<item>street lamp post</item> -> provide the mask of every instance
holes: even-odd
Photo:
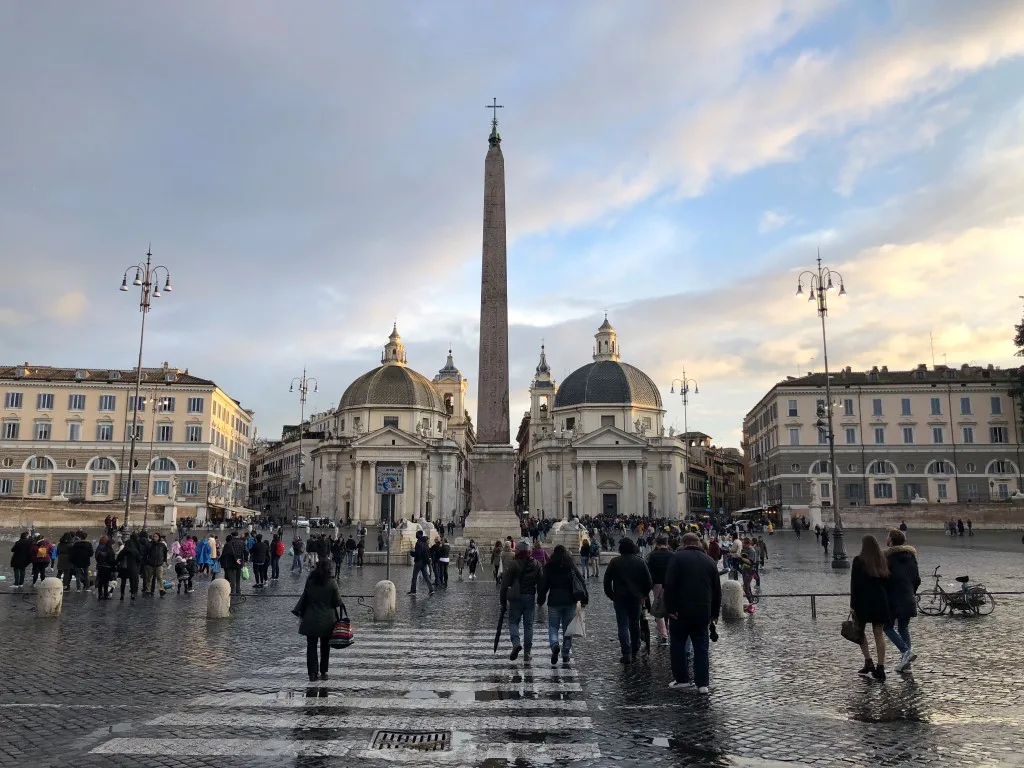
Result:
[[[162,297],[158,279],[162,270],[164,281],[163,291],[172,292],[169,270],[163,265],[152,265],[151,246],[147,251],[145,262],[130,266],[124,271],[120,292],[128,292],[127,274],[134,268],[135,275],[132,285],[140,287],[140,311],[142,315],[140,330],[140,337],[135,386],[135,408],[133,409],[129,456],[127,485],[125,491],[125,508],[123,525],[127,531],[129,522],[138,419],[138,414],[140,407],[140,390],[142,371],[142,359],[146,316],[151,308],[151,299]]]
[[[693,394],[700,394],[697,380],[687,377],[684,369],[682,378],[676,379],[671,382],[670,393],[675,394],[675,384],[680,383],[680,393],[684,410],[684,466],[683,471],[684,485],[682,519],[687,520],[689,513],[689,491],[688,487],[689,475],[689,453],[688,418],[688,398],[690,391],[690,384],[693,384]]]
[[[152,470],[156,424],[156,414],[159,408],[165,407],[170,400],[166,397],[158,399],[154,397],[152,400],[152,409],[153,417],[151,425],[149,448],[149,456],[147,468],[147,488],[145,496],[143,527],[145,530],[148,520],[148,512],[150,497],[152,490]]]
[[[838,569],[849,568],[849,563],[844,544],[844,536],[839,505],[839,491],[835,458],[835,437],[833,423],[833,405],[831,394],[827,349],[826,322],[827,310],[827,292],[834,289],[836,280],[839,288],[838,297],[846,296],[844,281],[840,273],[823,266],[819,251],[815,270],[804,270],[798,277],[798,285],[797,296],[803,296],[803,279],[807,277],[810,288],[809,301],[816,301],[818,314],[821,322],[826,392],[826,403],[824,409],[819,409],[817,425],[820,430],[827,430],[831,484],[831,497],[834,527],[832,567]]]
[[[288,392],[294,392],[297,385],[300,402],[300,421],[298,429],[299,434],[298,443],[296,508],[296,518],[298,517],[299,503],[301,495],[303,455],[302,450],[302,438],[304,418],[304,409],[310,385],[312,385],[314,393],[318,392],[318,383],[315,378],[307,376],[305,366],[301,377],[293,378]]]

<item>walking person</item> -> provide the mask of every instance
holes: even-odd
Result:
[[[531,546],[528,540],[522,539],[517,543],[513,562],[505,569],[502,579],[499,599],[502,607],[507,609],[509,634],[513,648],[509,656],[510,660],[516,660],[522,651],[524,654],[524,664],[530,664],[533,636],[533,630],[537,604],[542,589],[543,569],[531,556]],[[520,622],[522,622],[522,635],[520,635]]]
[[[195,560],[200,574],[209,574],[213,563],[212,552],[209,539],[205,537],[201,538],[192,537],[195,541]]]
[[[337,538],[332,539],[330,547],[331,557],[334,564],[334,579],[340,579],[341,570],[344,560],[345,544],[340,533]]]
[[[96,572],[96,585],[99,599],[104,600],[109,599],[111,591],[110,582],[114,574],[116,563],[116,557],[107,535],[100,536],[95,552]]]
[[[143,586],[143,595],[147,594],[148,585],[148,595],[152,596],[155,590],[159,590],[160,597],[164,597],[165,593],[163,582],[163,574],[168,555],[167,546],[161,539],[159,534],[154,533],[145,551],[144,560],[146,568]]]
[[[592,539],[590,547],[590,553],[589,562],[593,577],[600,578],[600,561],[601,547],[599,541],[596,539]]]
[[[619,662],[629,664],[636,660],[640,646],[640,619],[642,606],[652,589],[652,579],[646,563],[639,557],[636,545],[629,537],[623,537],[619,543],[619,556],[613,558],[605,570],[604,583],[604,593],[613,602],[618,630],[618,637],[622,654]]]
[[[450,559],[450,546],[447,538],[442,538],[438,553],[438,585],[447,588],[448,586],[448,574]]]
[[[130,599],[135,601],[138,591],[140,571],[142,567],[142,555],[139,543],[139,538],[136,533],[132,533],[128,540],[118,553],[116,559],[118,570],[118,576],[120,580],[120,601],[124,600],[126,585],[130,587]]]
[[[465,559],[469,574],[469,580],[476,580],[476,569],[479,563],[480,555],[479,550],[474,540],[470,540],[465,553]]]
[[[306,636],[307,642],[306,658],[309,681],[328,680],[328,674],[331,636],[336,622],[340,620],[343,604],[338,584],[331,576],[331,564],[327,559],[320,559],[307,578],[302,595],[298,603],[292,612],[301,618],[298,633]]]
[[[572,636],[563,636],[576,613],[577,602],[582,607],[586,607],[589,599],[584,575],[577,569],[565,547],[558,544],[554,549],[551,556],[543,566],[543,576],[538,587],[537,598],[537,606],[543,606],[546,600],[548,604],[548,635],[552,666],[556,666],[560,653],[563,666],[570,666],[571,662]],[[574,585],[578,582],[583,588],[582,593],[577,593]],[[559,641],[559,629],[563,635],[561,645]]]
[[[580,564],[580,568],[584,575],[589,578],[590,574],[589,562],[590,558],[590,540],[584,537],[579,550]]]
[[[36,532],[34,541],[31,547],[32,577],[32,585],[34,586],[37,580],[42,581],[46,578],[46,571],[51,563],[51,543],[40,534]]]
[[[913,547],[906,544],[905,534],[898,530],[891,530],[888,535],[885,557],[890,576],[886,581],[887,595],[890,612],[890,620],[885,626],[885,634],[890,639],[900,652],[901,656],[894,668],[898,672],[909,671],[911,663],[918,657],[912,648],[909,626],[910,619],[917,616],[917,604],[916,593],[921,584],[916,551]]]
[[[297,570],[301,575],[303,564],[302,566],[302,561],[304,549],[304,544],[301,538],[297,534],[292,541],[293,561],[291,572],[293,573]]]
[[[270,562],[271,568],[270,579],[275,581],[279,579],[280,569],[280,561],[285,552],[285,546],[280,534],[276,533],[272,537],[271,546]]]
[[[855,620],[862,628],[860,645],[865,661],[859,674],[869,674],[881,681],[885,681],[885,627],[891,620],[887,582],[889,575],[888,565],[877,540],[871,535],[863,536],[861,552],[853,560],[851,569],[850,606]],[[868,647],[867,624],[871,627],[877,654],[877,662],[873,661]]]
[[[664,584],[666,571],[673,554],[668,545],[668,538],[663,534],[659,534],[655,539],[655,548],[647,557],[648,569],[651,575],[653,599],[652,606],[652,612],[656,618],[656,627],[661,645],[667,645],[669,636],[664,609]]]
[[[11,548],[12,554],[10,564],[14,572],[14,588],[23,588],[27,569],[32,560],[32,541],[29,537],[29,531],[22,531],[19,538]]]
[[[222,549],[220,560],[220,565],[224,573],[224,577],[228,580],[233,595],[241,595],[241,572],[246,557],[246,553],[244,541],[231,532],[227,538]]]
[[[721,604],[721,583],[717,565],[702,549],[699,538],[691,532],[682,537],[682,547],[674,553],[666,569],[665,582],[665,608],[669,621],[671,666],[673,675],[672,688],[688,685],[690,680],[686,651],[687,644],[692,646],[694,667],[693,681],[702,695],[710,692],[709,639],[719,616]]]
[[[503,548],[501,541],[495,541],[494,546],[491,552],[491,562],[493,573],[493,579],[497,584],[499,581],[499,573],[501,566],[501,560]]]
[[[827,526],[821,530],[820,541],[822,546],[824,550],[824,553],[827,557],[829,547],[830,539],[830,535],[828,531]]]
[[[345,542],[344,547],[347,557],[347,564],[348,568],[354,567],[355,563],[357,544],[355,538],[350,534],[348,538]]]
[[[433,596],[434,590],[430,575],[430,571],[429,567],[430,555],[428,546],[422,530],[416,531],[416,543],[411,553],[410,553],[413,558],[413,569],[412,580],[409,595],[416,595],[417,578],[421,573],[428,586],[429,594]]]
[[[268,542],[264,541],[262,534],[256,534],[253,546],[250,551],[250,557],[254,574],[255,582],[254,588],[265,588],[270,555],[270,547]]]

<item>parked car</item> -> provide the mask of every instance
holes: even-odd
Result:
[[[310,522],[307,518],[303,517],[296,518],[295,526],[298,528],[310,528]]]

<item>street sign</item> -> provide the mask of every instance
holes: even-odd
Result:
[[[402,466],[382,466],[378,465],[376,468],[376,493],[388,495],[402,494],[404,490],[404,471]]]

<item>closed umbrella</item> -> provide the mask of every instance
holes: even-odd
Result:
[[[496,655],[499,644],[500,644],[504,621],[506,614],[507,606],[502,604],[496,631],[493,648]]]

